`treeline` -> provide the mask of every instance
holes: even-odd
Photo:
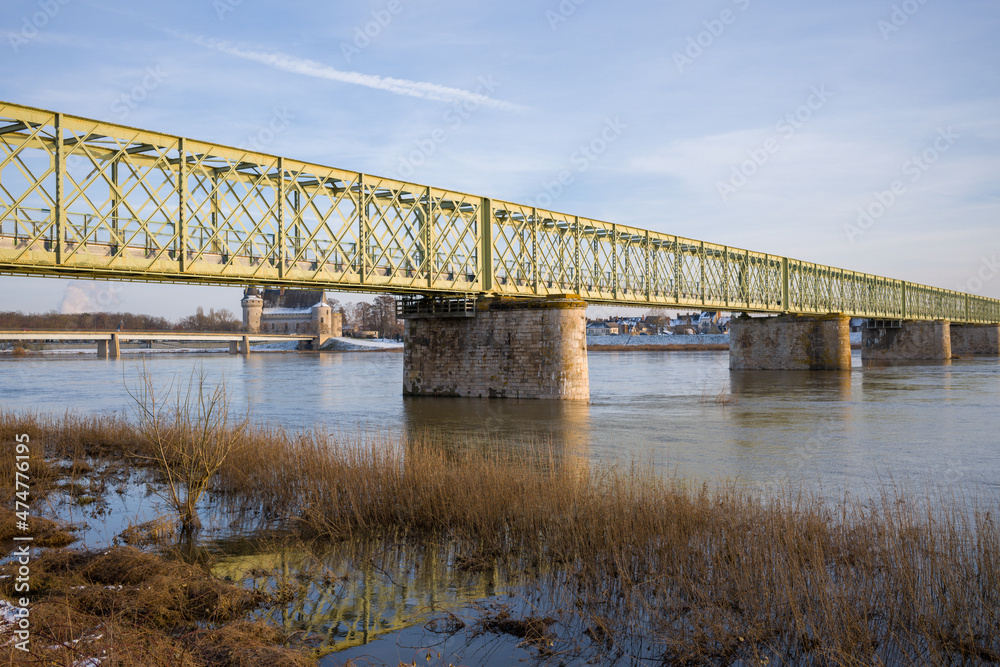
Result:
[[[238,317],[228,309],[210,309],[206,311],[199,306],[193,314],[173,322],[163,317],[122,312],[114,313],[103,312],[95,313],[64,314],[53,311],[47,313],[27,314],[17,311],[0,312],[0,330],[103,331],[186,331],[209,332],[234,332],[243,330],[242,314]],[[401,338],[403,330],[403,322],[396,319],[394,298],[388,295],[381,295],[374,298],[373,302],[341,303],[335,299],[327,299],[333,310],[342,314],[344,333],[375,331],[380,338]]]
[[[238,319],[229,309],[211,309],[206,313],[200,305],[196,310],[195,314],[181,319],[174,328],[179,330],[190,331],[207,331],[226,332],[239,331],[243,329],[242,316]]]
[[[340,304],[334,299],[327,299],[335,312],[340,312],[343,316],[343,328],[345,332],[377,332],[379,338],[401,338],[403,333],[403,321],[396,319],[395,300],[391,295],[378,295],[371,303],[365,302],[360,302],[352,304]]]
[[[34,330],[79,331],[102,331],[119,329],[134,331],[174,330],[174,324],[165,318],[133,313],[89,313],[65,314],[52,311],[45,313],[27,314],[17,311],[0,312],[0,329],[9,330],[29,329]]]
[[[242,319],[237,319],[231,311],[225,309],[204,311],[200,306],[194,314],[174,322],[162,317],[122,312],[114,313],[107,312],[67,314],[51,311],[47,313],[27,314],[17,311],[0,312],[0,329],[5,330],[100,331],[211,331],[229,332],[242,330]]]

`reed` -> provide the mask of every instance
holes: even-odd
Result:
[[[835,505],[790,489],[776,497],[764,497],[734,485],[694,488],[659,477],[649,466],[577,468],[543,452],[533,458],[513,459],[496,451],[451,451],[422,442],[406,442],[371,435],[333,442],[315,432],[293,437],[274,429],[247,446],[220,472],[219,490],[295,519],[304,535],[346,539],[404,531],[412,536],[441,538],[461,543],[471,557],[560,566],[560,585],[548,589],[566,597],[553,605],[577,610],[581,632],[599,628],[623,658],[642,646],[644,657],[679,663],[727,663],[737,659],[813,659],[832,664],[871,664],[872,659],[904,664],[1000,660],[1000,535],[995,522],[997,503],[973,503],[965,499],[912,497],[887,487],[866,502],[847,498]]]
[[[262,664],[277,667],[303,667],[316,664],[304,650],[284,648],[290,641],[288,634],[253,617],[256,609],[275,605],[273,599],[263,593],[224,582],[198,567],[126,547],[116,547],[103,551],[86,553],[67,549],[48,550],[32,558],[31,640],[24,651],[10,644],[10,626],[0,620],[0,665],[116,665],[122,667],[255,667]],[[21,597],[13,584],[17,562],[0,565],[0,595],[13,599]]]
[[[433,440],[363,433],[333,437],[318,431],[298,433],[260,425],[247,427],[212,476],[212,488],[234,513],[264,513],[265,519],[295,527],[304,538],[334,540],[381,538],[446,540],[462,555],[462,562],[502,563],[544,573],[550,608],[564,611],[563,627],[576,626],[583,650],[603,660],[652,660],[667,664],[797,664],[943,664],[1000,662],[1000,536],[997,501],[928,496],[887,487],[865,500],[846,498],[833,504],[792,489],[767,497],[733,484],[693,487],[661,477],[651,466],[582,466],[543,448],[526,457],[506,454],[502,448],[447,447]],[[53,418],[0,415],[0,434],[28,429],[56,455],[150,455],[150,442],[123,418]]]
[[[367,434],[331,442],[318,432],[293,436],[272,429],[246,445],[219,476],[219,490],[295,520],[304,535],[346,540],[402,532],[414,537],[447,539],[463,545],[470,557],[559,566],[554,594],[567,596],[554,605],[579,610],[580,631],[601,632],[624,657],[642,646],[644,656],[675,663],[727,663],[737,659],[784,660],[813,659],[834,664],[871,664],[871,660],[909,664],[1000,660],[1000,533],[995,522],[997,502],[977,504],[965,499],[915,497],[887,487],[865,502],[848,498],[834,505],[791,489],[776,497],[765,497],[734,485],[693,488],[662,478],[649,466],[578,468],[547,454],[516,460],[495,451],[449,450],[420,441],[408,442]]]

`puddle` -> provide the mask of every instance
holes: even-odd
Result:
[[[515,604],[514,594],[532,577],[523,570],[509,570],[460,553],[447,543],[382,540],[308,546],[255,516],[234,516],[219,497],[208,493],[198,507],[203,526],[195,544],[182,546],[175,540],[142,548],[159,553],[181,550],[191,558],[211,557],[213,574],[225,580],[272,594],[282,603],[252,615],[277,626],[319,653],[321,666],[339,665],[353,659],[354,664],[468,664],[501,665],[538,659],[538,651],[518,637],[482,631],[476,624],[495,604]],[[103,472],[99,461],[86,462],[99,470],[68,478],[44,500],[43,515],[73,524],[77,540],[70,549],[101,550],[122,542],[122,532],[172,513],[148,470]]]

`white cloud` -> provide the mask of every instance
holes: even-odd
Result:
[[[120,305],[119,293],[120,287],[109,283],[90,283],[81,282],[67,284],[59,309],[62,314],[72,314],[102,312],[109,312],[115,307]]]

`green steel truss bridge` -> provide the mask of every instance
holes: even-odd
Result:
[[[67,277],[240,285],[254,284],[417,294],[536,296],[572,293],[594,303],[767,312],[838,313],[868,318],[943,319],[959,322],[1000,323],[1000,301],[952,291],[532,207],[511,202],[369,175],[18,105],[0,102],[0,273]]]

